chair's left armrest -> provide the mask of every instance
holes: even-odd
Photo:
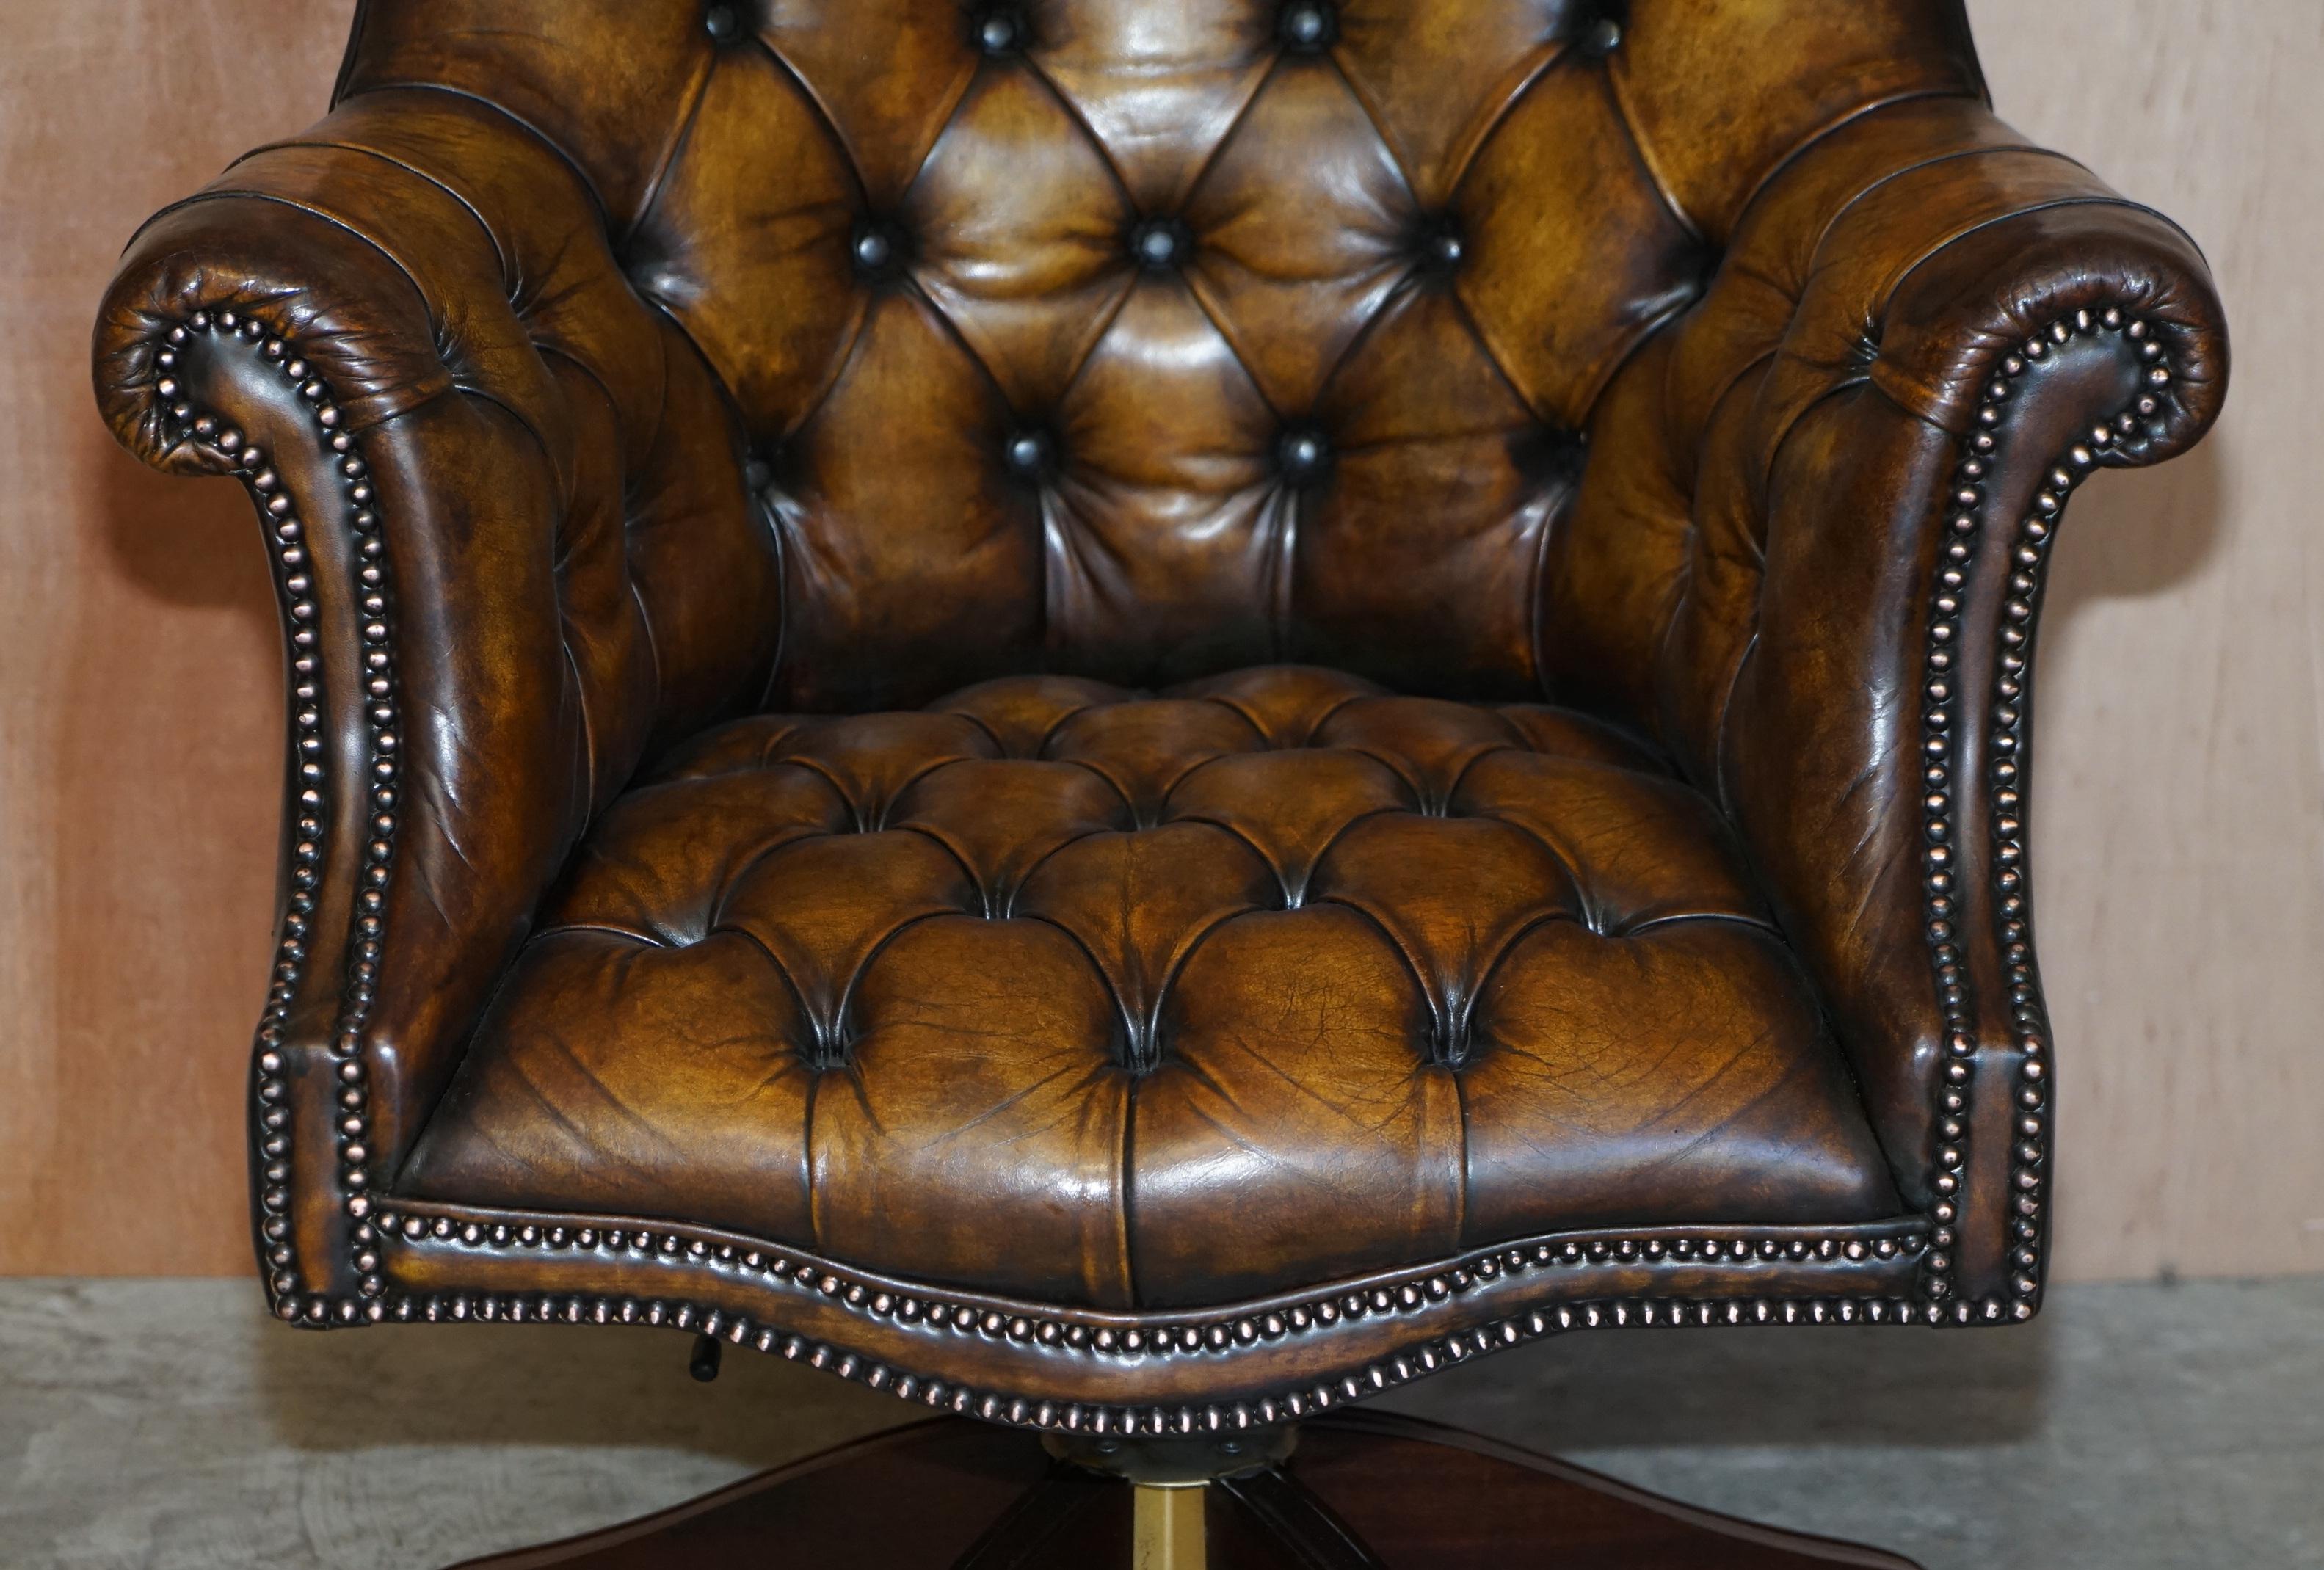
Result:
[[[300,136],[247,156],[206,190],[156,216],[132,242],[96,324],[94,373],[99,407],[123,445],[165,473],[235,476],[256,503],[288,642],[288,761],[276,962],[252,1058],[254,1224],[276,1312],[304,1321],[360,1321],[383,1289],[366,1217],[438,1098],[546,891],[592,816],[657,746],[759,700],[774,655],[780,613],[776,545],[745,501],[740,434],[709,369],[675,326],[641,302],[616,265],[595,198],[557,151],[508,115],[456,94],[412,89],[360,96]]]

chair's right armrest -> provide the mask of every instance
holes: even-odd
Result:
[[[746,503],[736,430],[710,374],[677,328],[640,302],[614,263],[593,193],[547,143],[487,106],[451,94],[413,89],[361,96],[299,138],[253,152],[205,191],[157,215],[130,245],[95,329],[95,379],[101,411],[129,450],[167,473],[236,476],[259,507],[288,642],[289,774],[276,964],[254,1057],[255,1218],[273,1300],[285,1318],[359,1321],[378,1288],[367,1214],[448,1077],[486,999],[578,833],[652,746],[757,699],[774,654],[779,596],[773,543]]]
[[[1841,120],[1779,162],[1740,210],[1702,300],[1637,348],[1601,398],[1582,486],[1553,551],[1544,647],[1560,697],[1648,727],[1727,812],[1851,1063],[1902,1198],[1932,1219],[1918,1309],[1958,1322],[2002,1322],[2035,1311],[2046,1267],[2053,1059],[2037,975],[2026,866],[2034,659],[2045,568],[2070,495],[2090,472],[2158,463],[2197,442],[2219,413],[2230,367],[2224,313],[2200,252],[2176,225],[2116,193],[2075,161],[2029,142],[1971,96],[1899,97]]]

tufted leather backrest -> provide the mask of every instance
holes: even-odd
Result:
[[[1409,689],[1514,697],[1566,685],[1655,729],[1650,679],[1598,670],[1611,643],[1655,650],[1674,614],[1683,539],[1632,553],[1637,507],[1575,505],[1607,389],[1665,325],[1694,313],[1752,196],[1791,152],[1874,105],[1982,91],[1957,0],[366,0],[341,81],[342,118],[394,89],[451,89],[512,117],[558,150],[594,193],[616,265],[701,353],[732,403],[757,505],[780,549],[780,654],[767,702],[810,710],[908,703],[978,678],[1036,668],[1149,684],[1274,659],[1333,663]],[[1688,467],[1697,432],[1667,422],[1660,467]],[[1689,532],[1691,495],[1665,509]]]

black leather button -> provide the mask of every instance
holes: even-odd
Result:
[[[1277,461],[1286,480],[1296,485],[1304,485],[1320,477],[1329,466],[1331,454],[1328,445],[1321,434],[1311,428],[1300,427],[1285,431],[1277,443]]]
[[[711,39],[722,42],[730,41],[741,34],[741,25],[734,8],[729,5],[721,4],[710,6],[705,14],[705,27]]]
[[[1037,430],[1020,431],[1011,438],[1005,449],[1005,458],[1010,469],[1020,476],[1029,478],[1038,477],[1049,470],[1055,447],[1047,433]]]
[[[1150,219],[1138,225],[1131,232],[1130,245],[1132,254],[1141,266],[1157,271],[1178,265],[1191,247],[1191,238],[1182,224],[1174,219]]]
[[[1612,17],[1600,17],[1588,27],[1582,35],[1582,47],[1590,53],[1602,57],[1616,52],[1624,40],[1624,31],[1619,22]]]
[[[883,276],[892,271],[899,260],[902,247],[899,237],[892,226],[883,222],[867,219],[858,224],[851,245],[851,254],[857,270],[867,276]]]
[[[1014,10],[996,9],[983,14],[975,23],[975,40],[977,46],[989,55],[1007,54],[1021,46],[1025,31],[1021,17]]]
[[[1278,21],[1278,36],[1288,49],[1301,52],[1317,52],[1329,47],[1338,37],[1337,17],[1332,7],[1319,0],[1294,0],[1282,10]]]
[[[1513,445],[1511,451],[1521,473],[1535,484],[1573,484],[1579,481],[1589,453],[1585,433],[1544,424],[1521,436]]]
[[[1466,241],[1448,217],[1431,224],[1421,234],[1417,248],[1424,264],[1434,269],[1449,271],[1459,266],[1466,258]]]

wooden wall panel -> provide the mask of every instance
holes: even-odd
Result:
[[[352,5],[292,0],[110,0],[103,5],[0,3],[0,1273],[213,1273],[249,1270],[241,1118],[248,1039],[267,976],[281,734],[279,637],[254,523],[237,485],[164,480],[120,451],[97,419],[89,388],[88,340],[96,306],[120,248],[147,214],[208,180],[244,149],[308,125],[324,110]]]
[[[2061,1075],[2059,1268],[2070,1277],[2324,1270],[2324,5],[2307,0],[1970,0],[1997,107],[2024,132],[2084,160],[2117,188],[2177,218],[2206,250],[2227,301],[2236,361],[2227,410],[2211,439],[2187,458],[2146,474],[2102,476],[2080,493],[2061,539],[2043,629],[2032,843],[2039,928]]]
[[[2311,0],[1970,0],[1998,105],[2006,116],[2187,224],[2219,271],[2236,334],[2236,383],[2220,431],[2198,455],[2148,476],[2101,477],[2082,493],[2059,556],[2046,625],[2036,807],[2036,889],[2063,1076],[2062,1271],[2076,1277],[2324,1270],[2324,548],[2310,545],[2324,442],[2307,429],[2324,402],[2324,12]],[[246,1042],[265,976],[281,716],[272,615],[254,526],[234,485],[162,481],[120,454],[97,421],[87,388],[86,338],[97,295],[133,225],[251,145],[320,113],[351,7],[343,0],[120,0],[101,8],[0,0],[0,1273],[207,1273],[246,1270],[240,1118]]]

